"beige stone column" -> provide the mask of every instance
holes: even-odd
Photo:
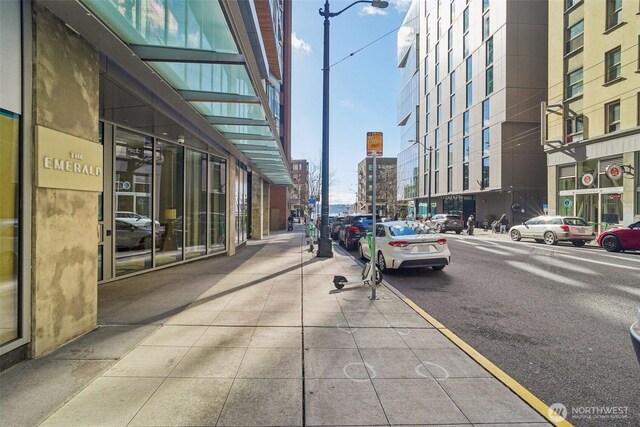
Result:
[[[257,174],[253,173],[252,180],[252,189],[251,212],[252,217],[251,222],[251,235],[253,240],[259,240],[264,237],[263,232],[263,186],[264,180]]]
[[[269,183],[263,182],[263,220],[262,224],[263,230],[263,235],[266,236],[270,235],[270,226],[269,228],[270,221],[270,189],[271,187]]]
[[[32,337],[31,356],[37,357],[96,327],[97,321],[97,259],[98,237],[98,192],[34,187],[32,199],[32,277]],[[94,143],[98,143],[99,105],[99,57],[93,48],[58,19],[36,3],[33,12],[33,110],[34,126],[42,126]],[[36,158],[34,168],[38,168],[39,162]]]

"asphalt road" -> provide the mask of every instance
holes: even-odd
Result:
[[[567,408],[569,421],[576,426],[640,426],[640,368],[629,338],[629,328],[635,319],[637,309],[640,304],[640,253],[610,254],[594,246],[578,248],[562,243],[552,247],[542,244],[447,234],[453,263],[441,272],[424,269],[407,270],[385,274],[386,280],[547,404],[561,403]],[[611,416],[612,412],[627,416],[623,418]]]

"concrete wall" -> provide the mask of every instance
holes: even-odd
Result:
[[[270,230],[269,226],[270,222],[270,213],[271,213],[269,208],[270,204],[270,192],[271,186],[265,182],[263,184],[263,214],[262,218],[263,222],[262,225],[263,231],[263,235],[266,236],[270,235]]]
[[[94,328],[97,322],[97,293],[98,195],[94,192],[40,188],[34,188],[32,203],[32,356],[37,357]],[[36,5],[34,9],[33,84],[33,110],[34,124],[50,128],[94,142],[98,143],[99,73],[98,56],[94,49],[46,10]]]

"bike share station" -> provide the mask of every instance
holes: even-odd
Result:
[[[366,235],[370,256],[369,260],[363,267],[361,277],[347,277],[339,275],[334,276],[333,283],[337,289],[342,289],[348,283],[361,286],[364,285],[371,287],[371,293],[370,300],[377,300],[376,291],[377,286],[382,282],[382,273],[379,271],[375,262],[376,244],[376,221],[377,215],[376,202],[376,177],[377,173],[376,158],[383,155],[383,132],[367,132],[367,157],[372,157],[373,168],[372,187],[372,191],[373,221],[372,230],[367,232]]]

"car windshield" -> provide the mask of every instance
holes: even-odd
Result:
[[[459,220],[460,218],[459,216],[455,215],[447,215],[447,217],[446,218],[450,220]]]
[[[565,218],[564,220],[565,224],[579,226],[585,226],[589,225],[584,219],[580,218]]]
[[[390,234],[393,236],[406,236],[415,235],[434,234],[434,232],[428,225],[417,222],[408,221],[404,222],[395,224],[389,226]]]

